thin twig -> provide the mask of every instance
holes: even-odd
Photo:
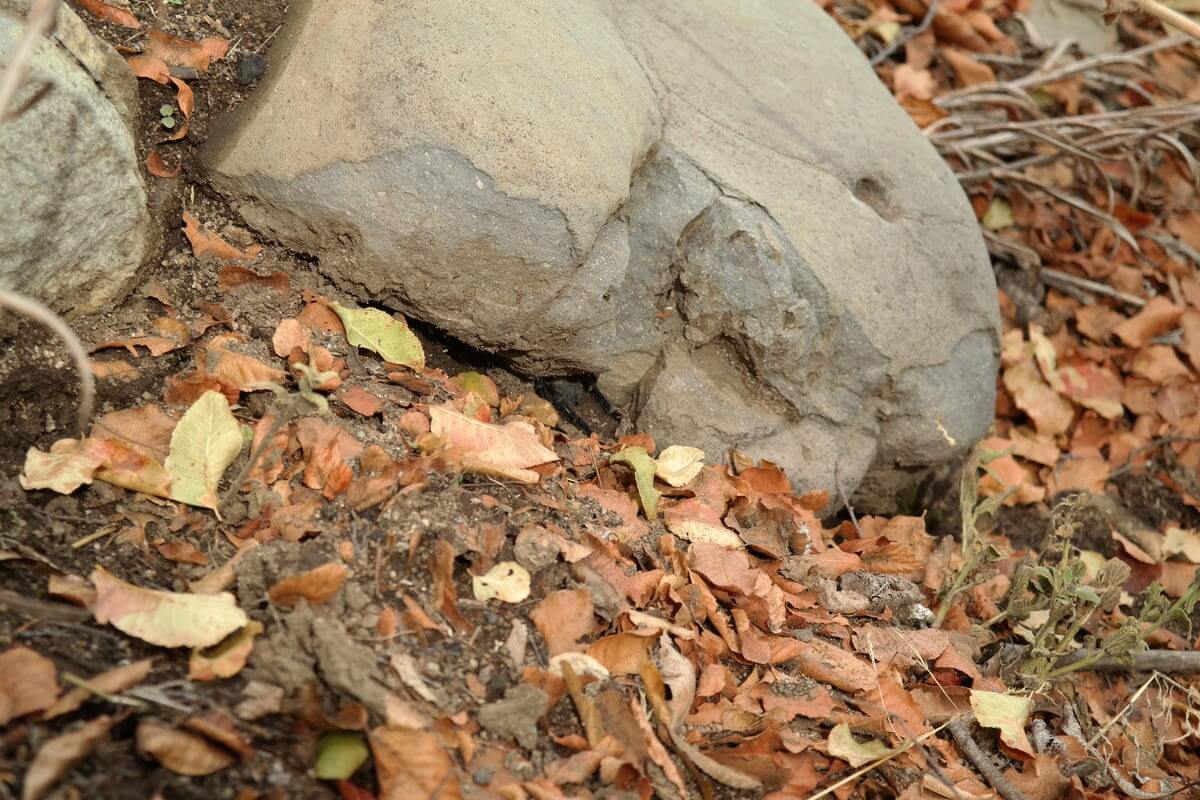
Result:
[[[967,728],[963,718],[957,717],[947,723],[949,731],[963,754],[986,780],[991,787],[1006,800],[1026,800],[1025,796],[1004,776],[974,739]]]
[[[1191,18],[1155,0],[1127,0],[1128,4],[1157,19],[1186,33],[1194,39],[1200,40],[1200,24]]]
[[[1141,672],[1154,671],[1166,674],[1200,673],[1200,651],[1147,650],[1134,654],[1132,662],[1109,658],[1100,659],[1080,669],[1089,671],[1112,671]],[[1078,656],[1059,662],[1058,667],[1069,666],[1083,656]]]
[[[929,28],[936,14],[939,0],[930,0],[927,9],[918,25],[894,37],[892,41],[876,54],[870,58],[869,62],[872,67],[880,64],[900,48]]]
[[[80,387],[77,411],[77,427],[80,438],[84,436],[93,411],[95,394],[94,378],[88,356],[81,342],[68,325],[57,314],[41,303],[31,298],[8,291],[0,290],[0,308],[6,308],[36,321],[53,331],[65,344],[73,360],[78,373]],[[0,109],[4,108],[0,97]]]
[[[1140,308],[1146,305],[1145,299],[1114,289],[1106,284],[1075,276],[1046,266],[1039,271],[1043,282],[1053,286],[1057,284],[1065,285],[1114,298],[1130,305]]]

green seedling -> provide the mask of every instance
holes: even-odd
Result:
[[[160,118],[160,124],[165,128],[172,129],[176,126],[175,111],[175,107],[169,104],[164,104],[159,108]]]

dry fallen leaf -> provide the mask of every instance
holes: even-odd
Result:
[[[657,504],[661,494],[654,486],[654,479],[656,472],[656,462],[648,453],[645,448],[638,446],[632,446],[623,449],[610,457],[610,461],[628,464],[633,470],[639,498],[644,513],[647,519],[652,520],[657,519]]]
[[[476,600],[485,602],[494,598],[507,603],[520,603],[530,595],[530,573],[521,565],[512,561],[505,561],[495,564],[486,574],[472,577],[473,591]]]
[[[91,483],[96,472],[106,459],[106,449],[103,443],[91,438],[79,439],[60,439],[51,446],[48,454],[33,448],[29,448],[19,481],[22,488],[26,490],[48,489],[63,494],[70,494],[83,485]]]
[[[830,732],[827,741],[829,755],[847,761],[851,766],[856,768],[875,760],[888,756],[894,752],[892,748],[880,741],[872,739],[860,742],[854,738],[849,726],[845,723],[838,723]]]
[[[184,230],[185,235],[192,247],[194,253],[197,257],[210,256],[225,260],[254,260],[262,251],[261,245],[253,245],[245,250],[240,250],[227,242],[218,235],[203,227],[193,215],[187,211],[183,212]]]
[[[541,477],[529,467],[559,460],[557,454],[543,445],[532,425],[518,419],[500,426],[473,419],[447,406],[430,406],[430,432],[445,439],[448,446],[462,451],[464,467],[470,470],[509,478],[526,483],[537,483]]]
[[[263,631],[263,626],[258,621],[251,621],[247,626],[209,651],[194,650],[189,659],[188,679],[198,681],[211,681],[231,677],[242,670],[253,649],[254,638]]]
[[[1032,698],[974,689],[970,693],[970,703],[980,726],[999,729],[1001,739],[1004,743],[1026,755],[1033,756],[1034,751],[1024,731],[1025,724],[1033,707]]]
[[[37,711],[41,711],[53,706],[60,695],[56,669],[53,662],[25,646],[17,646],[0,653],[0,726],[6,725],[12,720]]]
[[[681,487],[686,485],[700,473],[704,466],[703,460],[705,456],[703,451],[694,447],[678,445],[673,445],[663,449],[655,460],[657,477],[673,487]]]
[[[568,590],[560,590],[547,595],[531,612],[530,617],[544,638],[551,656],[576,649],[578,640],[591,630],[593,622],[593,605],[590,592],[584,587]]]
[[[145,163],[148,172],[156,177],[165,178],[173,178],[179,175],[182,167],[182,160],[172,168],[168,168],[161,155],[158,151],[150,151],[147,155]]]
[[[101,0],[76,0],[78,5],[101,20],[111,22],[121,26],[133,29],[140,29],[142,25],[138,18],[125,9],[112,5]]]
[[[207,70],[211,61],[223,59],[229,48],[229,42],[219,37],[207,37],[197,42],[173,36],[155,28],[148,33],[146,47],[143,55],[154,58],[160,58],[167,64],[190,67],[202,72]]]
[[[90,577],[98,592],[93,612],[97,622],[110,624],[127,634],[163,647],[208,647],[218,643],[231,633],[249,624],[248,616],[236,605],[235,597],[229,592],[206,595],[180,593],[143,589],[118,579],[102,567],[96,567]]]
[[[226,397],[217,391],[207,391],[195,402],[178,422],[171,437],[170,450],[163,466],[172,478],[171,498],[188,504],[216,510],[219,500],[218,487],[224,472],[240,452],[243,445],[241,429],[231,411]]]
[[[404,320],[379,309],[371,308],[351,308],[332,301],[329,305],[338,316],[343,324],[348,342],[353,346],[366,348],[380,355],[388,362],[409,367],[417,371],[423,370],[425,366],[425,356],[420,342]]]
[[[349,574],[347,567],[339,562],[329,562],[303,573],[285,578],[272,585],[268,593],[272,603],[289,609],[302,599],[306,600],[310,605],[319,605],[328,601],[338,592]]]
[[[103,714],[73,730],[45,741],[33,757],[25,774],[22,789],[22,800],[40,800],[66,772],[92,752],[107,736],[115,721],[112,717]]]
[[[350,409],[365,417],[370,417],[380,413],[383,408],[383,402],[373,394],[359,387],[355,386],[339,393],[338,398]]]
[[[369,733],[369,740],[380,787],[379,800],[411,800],[415,797],[437,797],[441,800],[462,800],[462,790],[454,763],[437,734],[431,732],[390,727],[377,727]]]
[[[236,761],[235,756],[223,748],[200,736],[168,726],[149,718],[143,718],[139,722],[136,732],[136,742],[138,751],[149,756],[166,768],[180,775],[195,776],[209,775],[233,765]]]

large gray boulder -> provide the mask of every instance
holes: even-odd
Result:
[[[423,319],[536,375],[592,373],[611,400],[626,404],[660,443],[694,443],[719,460],[732,448],[782,464],[802,488],[843,489],[882,511],[935,464],[955,456],[982,434],[991,420],[998,346],[995,286],[974,216],[954,178],[832,20],[808,0],[594,1],[298,0],[271,56],[271,76],[212,139],[204,158],[214,185],[236,197],[247,221],[290,246],[319,257],[321,268],[349,293]]]
[[[33,80],[18,97],[25,110],[0,129],[0,286],[38,297],[62,311],[85,312],[100,309],[121,296],[149,251],[150,220],[131,128],[136,110],[137,80],[114,48],[93,36],[73,11],[63,3],[52,36],[38,44],[32,64]],[[0,0],[0,64],[11,55],[21,37],[30,0]]]

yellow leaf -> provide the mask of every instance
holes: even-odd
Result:
[[[995,231],[1012,226],[1014,222],[1011,206],[1004,199],[996,198],[991,201],[981,221],[983,226],[988,230]]]
[[[972,689],[969,698],[978,724],[999,730],[1001,739],[1005,744],[1028,755],[1035,754],[1024,730],[1024,726],[1033,706],[1031,698]]]
[[[1166,529],[1165,537],[1162,547],[1162,553],[1164,558],[1177,554],[1183,555],[1185,559],[1194,564],[1200,564],[1200,532],[1171,526]]]
[[[851,766],[856,768],[894,753],[894,749],[877,740],[871,740],[863,742],[857,741],[853,736],[849,727],[846,723],[839,723],[831,731],[828,737],[827,746],[829,755],[847,761]]]
[[[110,624],[127,634],[162,647],[210,647],[249,623],[248,617],[236,604],[234,596],[227,592],[210,595],[187,594],[145,589],[122,581],[100,566],[90,574],[97,591],[93,613],[97,622]]]
[[[689,483],[697,476],[704,466],[703,460],[705,455],[703,451],[694,447],[678,445],[673,445],[664,449],[655,460],[657,477],[673,487],[682,487]]]
[[[610,457],[610,461],[627,463],[633,469],[642,507],[647,519],[657,519],[657,503],[661,493],[654,487],[653,483],[656,470],[656,463],[642,446],[633,446],[624,449]]]
[[[171,499],[189,504],[216,510],[218,502],[218,485],[224,472],[237,456],[243,445],[241,430],[229,407],[227,398],[220,392],[206,391],[180,420],[171,437],[170,451],[165,462],[166,471],[172,476]]]
[[[47,454],[31,447],[28,451],[23,471],[19,478],[21,487],[26,490],[50,489],[61,494],[70,494],[82,485],[91,483],[94,474],[104,461],[104,456],[93,439],[62,439],[55,442]]]
[[[510,561],[496,563],[485,575],[472,577],[475,600],[484,601],[495,598],[507,603],[519,603],[530,595],[531,574],[520,564]]]
[[[528,467],[559,460],[557,454],[542,445],[533,426],[525,421],[515,420],[504,425],[495,425],[474,419],[445,406],[433,406],[429,408],[432,434],[443,437],[449,447],[461,450],[464,454],[464,466],[470,470],[503,476],[527,483],[537,483],[540,476]]]
[[[331,301],[330,306],[340,318],[346,330],[347,339],[351,345],[365,348],[377,353],[389,362],[407,366],[417,371],[425,368],[425,358],[421,344],[402,318],[396,318],[384,311],[373,308],[353,309]]]

